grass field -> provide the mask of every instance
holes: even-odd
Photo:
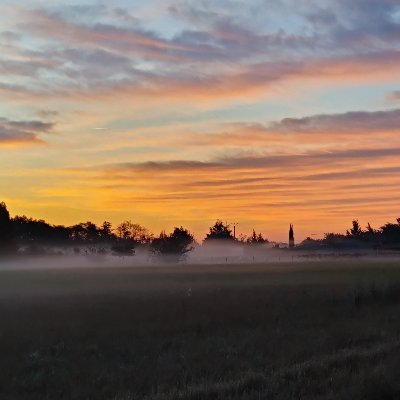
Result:
[[[166,399],[380,399],[400,399],[400,262],[371,262],[356,262],[277,264],[223,265],[129,268],[71,269],[0,272],[0,399]]]

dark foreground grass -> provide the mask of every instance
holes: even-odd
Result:
[[[198,266],[122,269],[109,268],[78,270],[0,272],[0,399],[109,399],[119,400],[142,399],[374,399],[400,399],[400,265],[396,263],[371,263],[217,266]]]

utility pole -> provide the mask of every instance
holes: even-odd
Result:
[[[234,222],[232,223],[233,227],[233,231],[234,231],[233,237],[234,235],[234,240],[236,240],[236,226],[240,224],[236,223],[238,222]]]

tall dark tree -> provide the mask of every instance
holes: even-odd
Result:
[[[225,223],[221,220],[217,220],[214,225],[209,228],[209,232],[204,240],[204,241],[217,240],[234,240],[234,238],[232,234],[232,231],[229,224]]]
[[[13,227],[9,212],[5,203],[1,201],[0,206],[0,253],[6,253],[11,252],[15,250],[14,234]]]
[[[112,226],[111,222],[106,221],[105,220],[100,228],[100,236],[104,237],[102,238],[107,238],[112,235]]]
[[[117,243],[118,239],[116,235],[113,233],[112,224],[111,222],[105,221],[104,221],[102,225],[99,228],[99,234],[100,240],[103,244],[107,243],[109,244],[113,244]]]
[[[289,233],[289,248],[294,248],[295,246],[294,233],[294,229],[293,224],[290,224]]]
[[[361,238],[362,232],[363,234],[362,229],[358,221],[359,220],[353,220],[352,223],[352,228],[346,232],[347,236],[350,236],[354,238]]]
[[[187,253],[193,249],[194,239],[193,235],[186,229],[182,227],[175,227],[173,232],[169,236],[163,231],[158,238],[153,239],[151,244],[151,248],[154,254],[161,256],[165,256],[172,261],[179,260]]]

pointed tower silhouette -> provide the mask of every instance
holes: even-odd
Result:
[[[293,248],[295,244],[294,243],[294,233],[293,226],[294,225],[290,224],[289,235],[289,248]]]

